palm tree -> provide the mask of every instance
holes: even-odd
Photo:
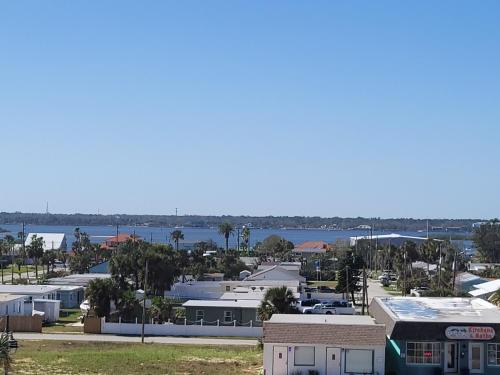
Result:
[[[4,374],[8,374],[8,372],[11,368],[11,367],[13,360],[11,356],[9,342],[9,335],[7,332],[3,332],[0,337],[0,363],[4,370]]]
[[[223,235],[225,239],[226,248],[226,252],[228,250],[228,246],[229,236],[234,233],[234,228],[230,223],[226,222],[221,224],[220,223],[218,230],[219,234]]]
[[[31,242],[27,249],[27,254],[28,252],[29,257],[34,259],[36,280],[38,280],[38,260],[43,256],[44,250],[43,246],[44,242],[43,237],[37,237],[37,235],[33,235],[32,238]]]
[[[176,251],[180,250],[179,249],[179,242],[180,240],[184,240],[184,235],[181,230],[174,230],[170,235],[171,240],[173,240],[176,245]]]
[[[9,235],[6,235],[4,239],[7,243],[9,248],[9,250],[11,257],[11,283],[14,284],[14,246],[16,242],[14,237],[12,235],[8,234]]]
[[[296,301],[292,291],[285,286],[280,286],[282,287],[277,287],[268,289],[265,294],[263,299],[258,309],[258,315],[261,320],[269,320],[274,313],[294,313],[296,310],[294,304]]]
[[[96,279],[89,282],[87,289],[85,291],[86,298],[88,299],[90,307],[93,309],[98,317],[109,317],[110,311],[110,303],[113,298],[116,294],[116,287],[114,283],[111,279]]]
[[[500,289],[498,289],[491,297],[490,295],[489,301],[497,306],[499,306],[500,308]]]
[[[241,236],[246,249],[249,253],[250,249],[249,247],[250,235],[250,229],[244,225]]]
[[[170,319],[172,313],[173,307],[173,302],[171,299],[162,297],[153,297],[152,302],[151,313],[158,323],[162,323]]]

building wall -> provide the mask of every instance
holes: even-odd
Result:
[[[219,320],[221,324],[224,322],[224,311],[231,311],[233,316],[233,320],[236,320],[238,324],[245,324],[252,321],[254,325],[258,325],[260,322],[256,321],[256,316],[257,310],[248,308],[239,308],[205,307],[186,307],[186,319],[192,322],[196,321],[196,310],[204,310],[204,322],[207,322],[209,324],[213,323]]]
[[[57,292],[57,299],[61,301],[61,308],[78,308],[83,301],[84,293],[83,288],[75,290],[67,291],[61,290]]]
[[[12,301],[0,302],[0,315],[20,316],[24,315],[24,302],[22,298]]]
[[[388,341],[386,351],[386,367],[388,375],[394,375],[398,374],[413,375],[442,374],[444,369],[445,353],[444,342],[440,342],[441,346],[441,361],[439,365],[424,365],[406,364],[406,341],[400,340],[392,340],[395,345]],[[471,341],[463,340],[465,341],[452,341],[458,343],[458,367],[459,373],[468,373],[469,365],[469,345]],[[472,341],[475,343],[483,343],[483,364],[484,372],[481,374],[489,375],[500,374],[500,366],[488,366],[488,361],[487,344],[495,341]],[[399,348],[399,352],[395,347]]]
[[[326,362],[327,364],[326,352],[327,348],[340,347],[335,345],[316,344],[292,343],[264,343],[263,364],[266,375],[273,375],[273,354],[274,346],[284,346],[288,347],[288,363],[287,374],[291,375],[295,371],[299,371],[303,374],[307,374],[309,370],[315,370],[322,374],[326,374]],[[341,358],[341,375],[347,374],[345,371],[345,349],[354,349],[373,350],[373,365],[374,373],[380,375],[385,374],[385,346],[345,345],[342,347]],[[311,346],[315,347],[315,366],[295,366],[294,349],[297,346]]]

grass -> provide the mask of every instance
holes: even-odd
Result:
[[[388,286],[389,287],[383,286],[383,289],[389,293],[391,295],[396,296],[400,296],[402,292],[401,291],[401,290],[397,288],[395,284],[390,284],[392,285]]]
[[[139,374],[147,375],[160,374],[216,374],[220,375],[243,374],[257,374],[262,365],[262,351],[256,347],[175,345],[153,344],[71,342],[65,341],[21,341],[19,348],[14,357],[13,372],[19,374],[65,374],[69,375],[84,374],[114,375]]]
[[[80,322],[81,311],[78,309],[61,309],[60,313],[60,317],[58,321],[54,323],[44,325],[42,329],[42,333],[67,333],[76,332],[80,333],[83,332],[83,328],[80,326],[72,326],[69,324]]]
[[[325,286],[331,288],[335,288],[337,285],[337,281],[308,281],[307,284],[311,286],[317,287],[321,286]]]

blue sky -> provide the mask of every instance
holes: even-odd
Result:
[[[178,206],[180,214],[220,214],[415,217],[499,217],[500,161],[500,3],[496,1],[421,1],[410,4],[397,1],[199,1],[7,1],[0,3],[0,154],[1,158],[0,211],[44,211],[47,200],[52,212],[173,214]]]

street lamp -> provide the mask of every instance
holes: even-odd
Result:
[[[15,340],[13,336],[13,332],[9,332],[8,334],[9,336],[8,343],[9,351],[13,354],[17,351],[18,347],[18,343],[17,340]]]

